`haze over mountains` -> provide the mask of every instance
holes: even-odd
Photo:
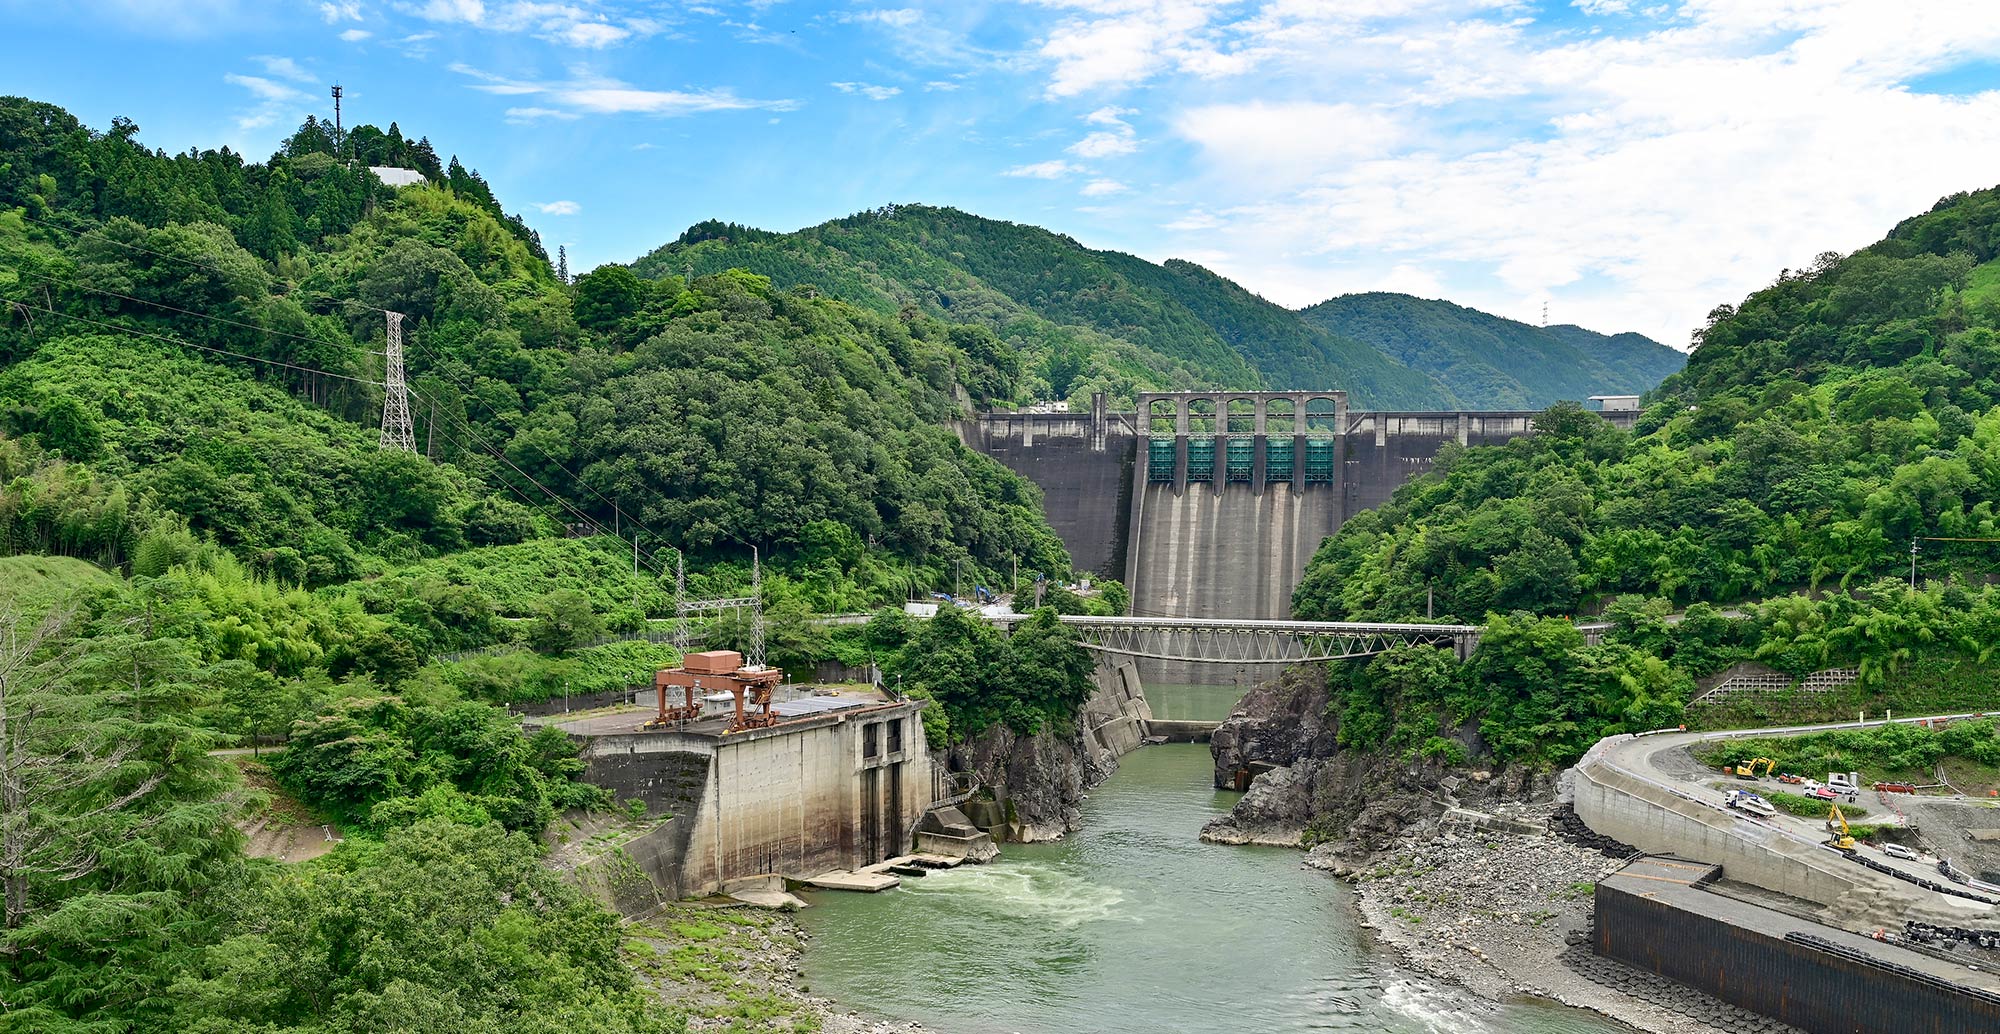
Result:
[[[1385,409],[1523,409],[1601,393],[1643,392],[1683,366],[1683,354],[1634,333],[1608,336],[1572,326],[1537,328],[1444,302],[1390,294],[1346,295],[1299,312],[1279,306],[1194,263],[1173,258],[1160,265],[1124,253],[1088,249],[1066,235],[937,206],[889,206],[785,234],[709,220],[633,263],[634,271],[652,278],[747,268],[786,288],[806,286],[864,308],[893,313],[908,307],[939,318],[988,326],[1019,354],[1041,395],[1084,399],[1092,389],[1123,396],[1136,389],[1344,387],[1358,407]]]

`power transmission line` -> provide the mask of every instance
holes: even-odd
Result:
[[[162,302],[137,297],[29,270],[15,269],[16,273],[58,286],[107,296],[138,304],[151,306],[183,315],[275,336],[322,346],[334,343],[286,331],[278,330],[227,318],[185,309]],[[358,350],[365,354],[380,355],[385,354],[364,348]]]
[[[239,359],[283,368],[299,372],[334,378],[376,387],[379,382],[290,363],[213,347],[88,318],[25,301],[8,303],[116,332],[154,340],[177,346],[191,348]]]

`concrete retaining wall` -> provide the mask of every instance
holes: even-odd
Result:
[[[1666,854],[1723,866],[1728,878],[1829,906],[1853,892],[1866,871],[1825,850],[1798,842],[1774,828],[1688,798],[1616,767],[1603,756],[1611,745],[1630,737],[1616,737],[1602,741],[1576,766],[1574,809],[1591,830],[1647,852]]]
[[[903,703],[788,722],[775,727],[720,736],[671,732],[595,736],[583,742],[587,780],[612,789],[619,799],[642,799],[652,815],[671,814],[677,819],[633,854],[642,869],[663,875],[662,890],[678,897],[712,893],[729,881],[762,874],[803,880],[832,870],[857,868],[909,850],[908,834],[934,798],[936,778],[923,735],[918,703]],[[864,755],[863,730],[900,721],[902,750],[887,751],[891,736],[879,728],[874,737],[882,747],[873,757]],[[652,863],[639,858],[646,850],[658,854]]]

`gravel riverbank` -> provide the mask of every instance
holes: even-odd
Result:
[[[1463,818],[1420,823],[1404,831],[1385,849],[1367,861],[1347,861],[1325,847],[1308,854],[1307,863],[1355,883],[1362,920],[1413,969],[1462,986],[1491,1001],[1533,995],[1592,1010],[1654,1034],[1736,1034],[1793,1030],[1682,986],[1594,956],[1587,946],[1596,880],[1620,866],[1622,855],[1592,838],[1551,804],[1507,806],[1499,810],[1507,828],[1483,828]]]

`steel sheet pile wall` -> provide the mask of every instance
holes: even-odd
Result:
[[[1741,903],[1707,895],[1714,907],[1705,909],[1676,899],[1682,892],[1657,893],[1650,889],[1619,886],[1615,875],[1596,886],[1596,952],[1663,976],[1815,1034],[1855,1034],[1890,1031],[1900,1034],[1954,1034],[2000,1030],[2000,1002],[1914,973],[1899,972],[1784,939],[1789,931],[1831,935],[1832,931],[1759,908],[1759,926],[1729,916]],[[1873,957],[1893,950],[1884,944],[1879,952],[1860,949]]]

